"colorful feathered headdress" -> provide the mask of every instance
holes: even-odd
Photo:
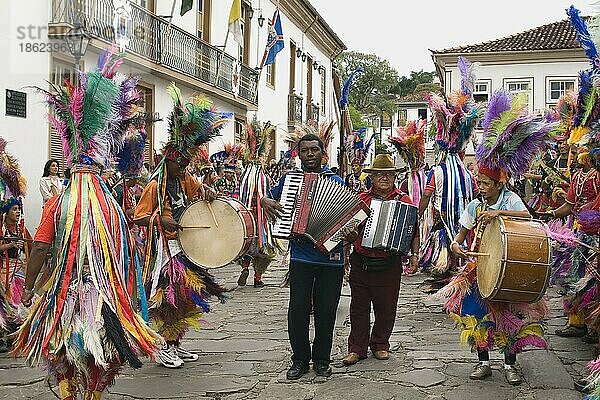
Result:
[[[79,83],[75,86],[66,80],[64,87],[52,84],[52,92],[37,88],[46,95],[47,101],[51,107],[50,122],[63,141],[63,151],[70,166],[77,164],[97,165],[105,168],[109,166],[114,156],[122,144],[124,130],[136,107],[136,103],[141,99],[141,94],[135,89],[138,79],[134,77],[127,77],[116,72],[123,60],[123,55],[117,55],[111,50],[102,53],[94,70],[79,74]]]
[[[346,137],[345,144],[345,149],[348,160],[350,164],[355,163],[364,164],[367,158],[369,152],[374,141],[375,134],[373,134],[367,139],[367,132],[366,128],[361,128]]]
[[[475,76],[479,63],[471,63],[466,58],[458,57],[458,67],[461,73],[461,89],[450,94],[447,103],[440,95],[433,93],[429,93],[426,97],[433,114],[436,143],[442,151],[447,151],[453,153],[457,153],[463,151],[471,138],[474,129],[483,112],[482,108],[473,100],[473,91],[476,78]]]
[[[425,136],[427,121],[419,119],[418,121],[410,121],[406,127],[397,127],[397,136],[391,137],[389,139],[390,143],[395,147],[399,155],[410,168],[412,171],[424,168],[425,164]]]
[[[215,153],[210,156],[210,161],[213,163],[222,163],[226,169],[234,169],[237,165],[238,160],[242,160],[245,150],[244,146],[239,143],[230,144],[232,143],[225,143],[224,148],[222,151]]]
[[[123,177],[132,178],[136,178],[141,176],[144,167],[145,149],[147,135],[143,121],[137,120],[129,125],[127,132],[123,141],[123,147],[117,155],[117,168]]]
[[[312,134],[318,136],[324,144],[325,153],[322,162],[327,165],[328,161],[328,151],[334,128],[336,124],[334,121],[329,122],[325,121],[320,124],[312,120],[311,120],[304,124],[296,125],[295,130],[287,135],[286,142],[290,145],[290,149],[293,155],[296,156],[298,144],[302,137],[308,134]]]
[[[5,152],[7,141],[0,137],[0,212],[4,213],[8,211],[13,205],[17,204],[21,205],[21,199],[26,193],[26,181],[24,177],[21,173],[18,161],[11,155]]]
[[[211,100],[204,96],[196,96],[184,102],[180,89],[172,82],[167,88],[167,92],[172,99],[174,107],[169,116],[169,140],[166,144],[164,150],[165,157],[173,161],[191,160],[200,145],[208,142],[220,134],[220,130],[228,120],[232,118],[232,114],[228,113],[220,112],[215,109]]]
[[[529,170],[535,155],[545,150],[553,136],[560,133],[558,119],[548,119],[551,115],[540,116],[527,114],[528,104],[528,97],[526,93],[514,95],[505,90],[498,90],[491,96],[482,124],[484,131],[483,137],[475,153],[479,164],[479,170],[497,181],[507,182],[507,178],[520,176]]]
[[[241,134],[236,140],[243,146],[244,151],[242,155],[243,160],[249,163],[264,165],[267,163],[272,144],[271,136],[274,136],[274,132],[276,131],[276,127],[269,122],[263,123],[255,119],[251,122],[245,124]]]
[[[580,11],[573,6],[566,10],[577,35],[577,39],[590,61],[591,68],[580,72],[579,77],[579,86],[577,98],[577,108],[573,120],[573,126],[567,143],[585,147],[590,154],[592,166],[600,170],[600,58],[597,51],[600,40],[600,14],[590,20],[590,31],[580,15]]]

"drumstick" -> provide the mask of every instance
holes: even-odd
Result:
[[[211,228],[211,226],[209,225],[193,225],[191,226],[183,226],[180,228],[185,229],[194,229],[207,228]]]
[[[33,242],[33,239],[22,238],[16,237],[4,236],[0,236],[0,240],[11,241],[20,241]]]
[[[207,201],[207,206],[210,212],[216,227],[218,228],[219,226],[215,215],[211,205],[210,202]]]
[[[467,252],[465,253],[469,256],[477,257],[481,257],[490,256],[490,255],[491,254],[487,253],[471,252]]]

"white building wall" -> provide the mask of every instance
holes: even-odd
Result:
[[[562,78],[575,80],[575,90],[577,87],[577,79],[579,71],[590,67],[588,62],[575,62],[565,61],[563,62],[519,64],[489,65],[482,64],[477,75],[477,80],[491,80],[491,93],[495,90],[505,87],[507,80],[531,79],[533,83],[532,93],[533,97],[533,102],[530,106],[531,110],[542,110],[548,107],[549,104],[546,97],[548,89],[547,78],[558,79]],[[451,67],[446,69],[446,77],[451,76],[450,85],[446,81],[445,90],[447,93],[460,88],[460,83],[461,77],[457,67]]]
[[[334,99],[332,80],[332,63],[328,56],[319,49],[312,40],[281,11],[280,14],[285,46],[278,54],[276,58],[276,81],[275,88],[269,87],[266,83],[265,70],[261,75],[259,87],[259,104],[258,111],[248,113],[248,119],[252,120],[256,116],[262,122],[270,121],[278,127],[278,133],[275,147],[277,156],[283,151],[288,149],[285,139],[287,132],[288,102],[290,67],[290,41],[294,42],[299,49],[310,55],[313,60],[325,67],[326,99],[325,109],[323,113],[320,96],[321,90],[321,76],[317,70],[313,70],[312,101],[321,107],[319,122],[335,120]],[[267,0],[262,0],[260,4],[265,21],[263,28],[259,27],[257,21],[260,11],[255,12],[252,22],[252,46],[250,53],[251,66],[259,65],[262,60],[268,34],[267,25],[275,10],[275,5]],[[294,93],[303,97],[303,120],[306,120],[306,105],[311,99],[306,99],[307,87],[307,62],[302,62],[301,58],[296,58],[295,83]],[[329,150],[330,166],[337,166],[337,158],[339,143],[339,130],[335,127]],[[254,0],[253,7],[258,8],[259,2]]]
[[[45,116],[46,108],[42,96],[27,86],[38,86],[47,89],[50,69],[50,57],[48,52],[36,51],[25,51],[25,45],[45,45],[49,43],[47,36],[47,24],[49,12],[48,1],[36,0],[29,2],[27,7],[23,7],[23,2],[15,0],[3,0],[0,4],[0,55],[0,72],[0,136],[8,141],[7,152],[17,158],[28,183],[28,194],[24,203],[24,214],[27,227],[32,231],[36,228],[41,215],[42,199],[39,190],[39,180],[42,175],[44,165],[48,158],[48,124]],[[27,93],[27,118],[6,116],[5,92],[7,88]],[[31,26],[31,35],[28,33]]]
[[[27,86],[36,86],[46,88],[50,79],[51,57],[50,52],[32,51],[21,51],[20,45],[32,44],[63,43],[59,40],[50,41],[47,36],[51,1],[33,0],[25,8],[18,0],[3,0],[0,4],[0,51],[7,56],[0,58],[0,92],[0,136],[8,141],[7,151],[20,161],[22,171],[28,182],[28,195],[25,200],[25,216],[27,228],[34,231],[41,217],[42,201],[38,186],[49,151],[47,109],[42,95]],[[326,86],[327,100],[324,114],[320,115],[320,121],[335,119],[331,68],[332,64],[327,55],[323,54],[285,15],[281,13],[285,47],[277,56],[275,89],[267,87],[265,75],[261,76],[259,88],[259,111],[247,113],[248,121],[255,117],[264,122],[269,121],[277,126],[276,155],[287,148],[284,138],[287,134],[290,40],[294,41],[326,69]],[[144,83],[154,85],[154,111],[159,113],[163,120],[155,123],[153,148],[159,150],[167,139],[168,116],[173,104],[165,89],[171,80],[157,76],[150,71],[137,68],[126,59],[119,72],[139,76]],[[260,11],[255,12],[251,25],[250,67],[256,66],[262,58],[267,35],[267,24],[275,9],[274,3],[264,0],[259,3],[253,0],[253,8],[261,7],[265,22],[261,29],[257,22]],[[221,45],[225,37],[231,1],[213,0],[211,12],[211,41],[213,45]],[[27,92],[27,118],[21,118],[5,116],[4,92],[7,88]],[[183,17],[179,16],[180,5],[178,2],[173,13],[173,24],[183,28],[196,35],[196,8],[192,9]],[[208,146],[211,154],[222,149],[224,143],[234,141],[235,124],[232,120],[221,131],[222,135]],[[306,64],[296,58],[296,91],[306,97]],[[210,96],[219,110],[245,116],[245,110],[233,104]],[[91,46],[81,62],[84,71],[95,67],[99,51]],[[336,166],[339,135],[337,127],[329,150],[331,166]],[[156,15],[170,15],[172,0],[156,0]],[[315,104],[320,103],[320,75],[313,69],[313,98]],[[186,97],[201,93],[179,83],[182,94]],[[229,53],[237,57],[237,46],[231,37],[227,47]],[[18,38],[20,33],[29,33],[28,26],[33,26],[31,37]],[[305,118],[306,99],[302,111]]]

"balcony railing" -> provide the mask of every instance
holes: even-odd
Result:
[[[132,2],[132,20],[130,21],[128,34],[130,42],[127,50],[151,61],[195,78],[233,94],[232,75],[235,61],[233,57],[210,45],[203,42],[197,37],[157,16]],[[73,25],[75,21],[80,20],[92,36],[111,42],[115,39],[113,24],[114,11],[112,0],[53,0],[51,25]],[[239,97],[253,104],[257,104],[257,84],[258,72],[242,64],[240,68],[240,80]],[[217,67],[222,56],[221,68]],[[219,77],[217,78],[217,69],[219,69]]]
[[[302,121],[302,97],[294,94],[288,94],[288,124],[301,123]]]
[[[319,122],[319,113],[320,107],[317,105],[310,103],[308,104],[307,105],[307,120],[311,120],[318,124]]]

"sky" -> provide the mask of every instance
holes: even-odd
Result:
[[[436,50],[452,47],[478,43],[514,34],[549,23],[568,18],[564,10],[572,4],[582,11],[582,15],[590,15],[597,6],[593,0],[587,0],[576,3],[572,1],[554,0],[453,0],[309,0],[350,50],[366,53],[373,53],[390,62],[401,75],[409,75],[411,71],[433,71],[434,67],[429,49]]]

